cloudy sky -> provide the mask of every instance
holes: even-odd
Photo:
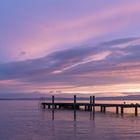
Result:
[[[39,92],[44,93],[52,91],[71,93],[97,93],[97,95],[112,96],[122,95],[122,93],[132,93],[140,92],[140,0],[104,0],[100,1],[90,0],[0,0],[0,94],[25,93]]]

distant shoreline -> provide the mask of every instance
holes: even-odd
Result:
[[[40,100],[44,101],[42,100],[47,101],[51,101],[51,98],[44,99],[36,98],[0,98],[0,101],[7,101],[5,100],[9,101],[7,100],[13,101],[11,100],[16,101],[14,100],[21,101],[42,101]],[[102,98],[97,98],[95,99],[99,101],[102,100],[106,100],[107,102],[107,100],[111,101],[112,100],[117,100],[115,101],[119,100],[123,100],[121,101],[126,100],[136,100],[136,101],[140,100],[140,99],[129,99],[121,98],[123,99],[117,98],[106,98],[100,97]],[[66,99],[62,98],[56,98],[57,102],[58,101],[62,100],[61,101],[65,100],[69,101],[73,101],[73,98],[64,98]],[[90,99],[86,98],[82,99],[84,98],[79,99],[81,98],[77,99],[77,100],[82,101],[87,101]]]

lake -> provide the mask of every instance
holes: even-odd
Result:
[[[134,117],[134,110],[128,109],[125,110],[125,115],[123,116],[114,114],[115,109],[111,108],[107,110],[106,114],[99,112],[99,108],[96,108],[96,112],[95,115],[87,111],[77,111],[76,116],[76,121],[74,121],[74,116],[72,110],[55,110],[53,115],[52,110],[41,110],[39,106],[39,101],[0,101],[0,140],[140,140],[140,117]],[[123,101],[98,101],[96,102],[109,103],[123,103]],[[126,101],[126,103],[140,103],[140,101]],[[54,120],[51,119],[54,118]]]

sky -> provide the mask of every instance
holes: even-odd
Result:
[[[140,0],[103,0],[101,1],[91,0],[16,0],[0,0],[0,95],[10,95],[28,93],[63,93],[67,94],[72,93],[92,93],[98,96],[116,96],[140,93],[140,27]]]

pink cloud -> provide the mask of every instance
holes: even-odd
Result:
[[[82,17],[74,17],[74,18],[67,21],[65,20],[55,22],[57,23],[53,23],[48,27],[47,27],[42,24],[42,21],[34,24],[31,31],[26,31],[26,33],[31,35],[27,38],[23,40],[19,38],[19,42],[17,42],[13,43],[14,48],[10,49],[11,57],[13,57],[13,59],[18,59],[20,60],[32,58],[43,56],[57,49],[64,49],[61,46],[63,45],[68,46],[73,44],[78,45],[82,43],[91,38],[101,37],[101,36],[119,32],[120,31],[126,30],[132,23],[133,22],[137,20],[137,15],[139,15],[140,9],[140,1],[136,0],[135,1],[123,2],[116,5],[107,6],[106,8],[99,11],[97,11],[93,13],[87,13],[87,16]],[[17,48],[20,48],[22,52],[23,51],[28,52],[23,56],[19,56],[19,54],[17,54]]]

